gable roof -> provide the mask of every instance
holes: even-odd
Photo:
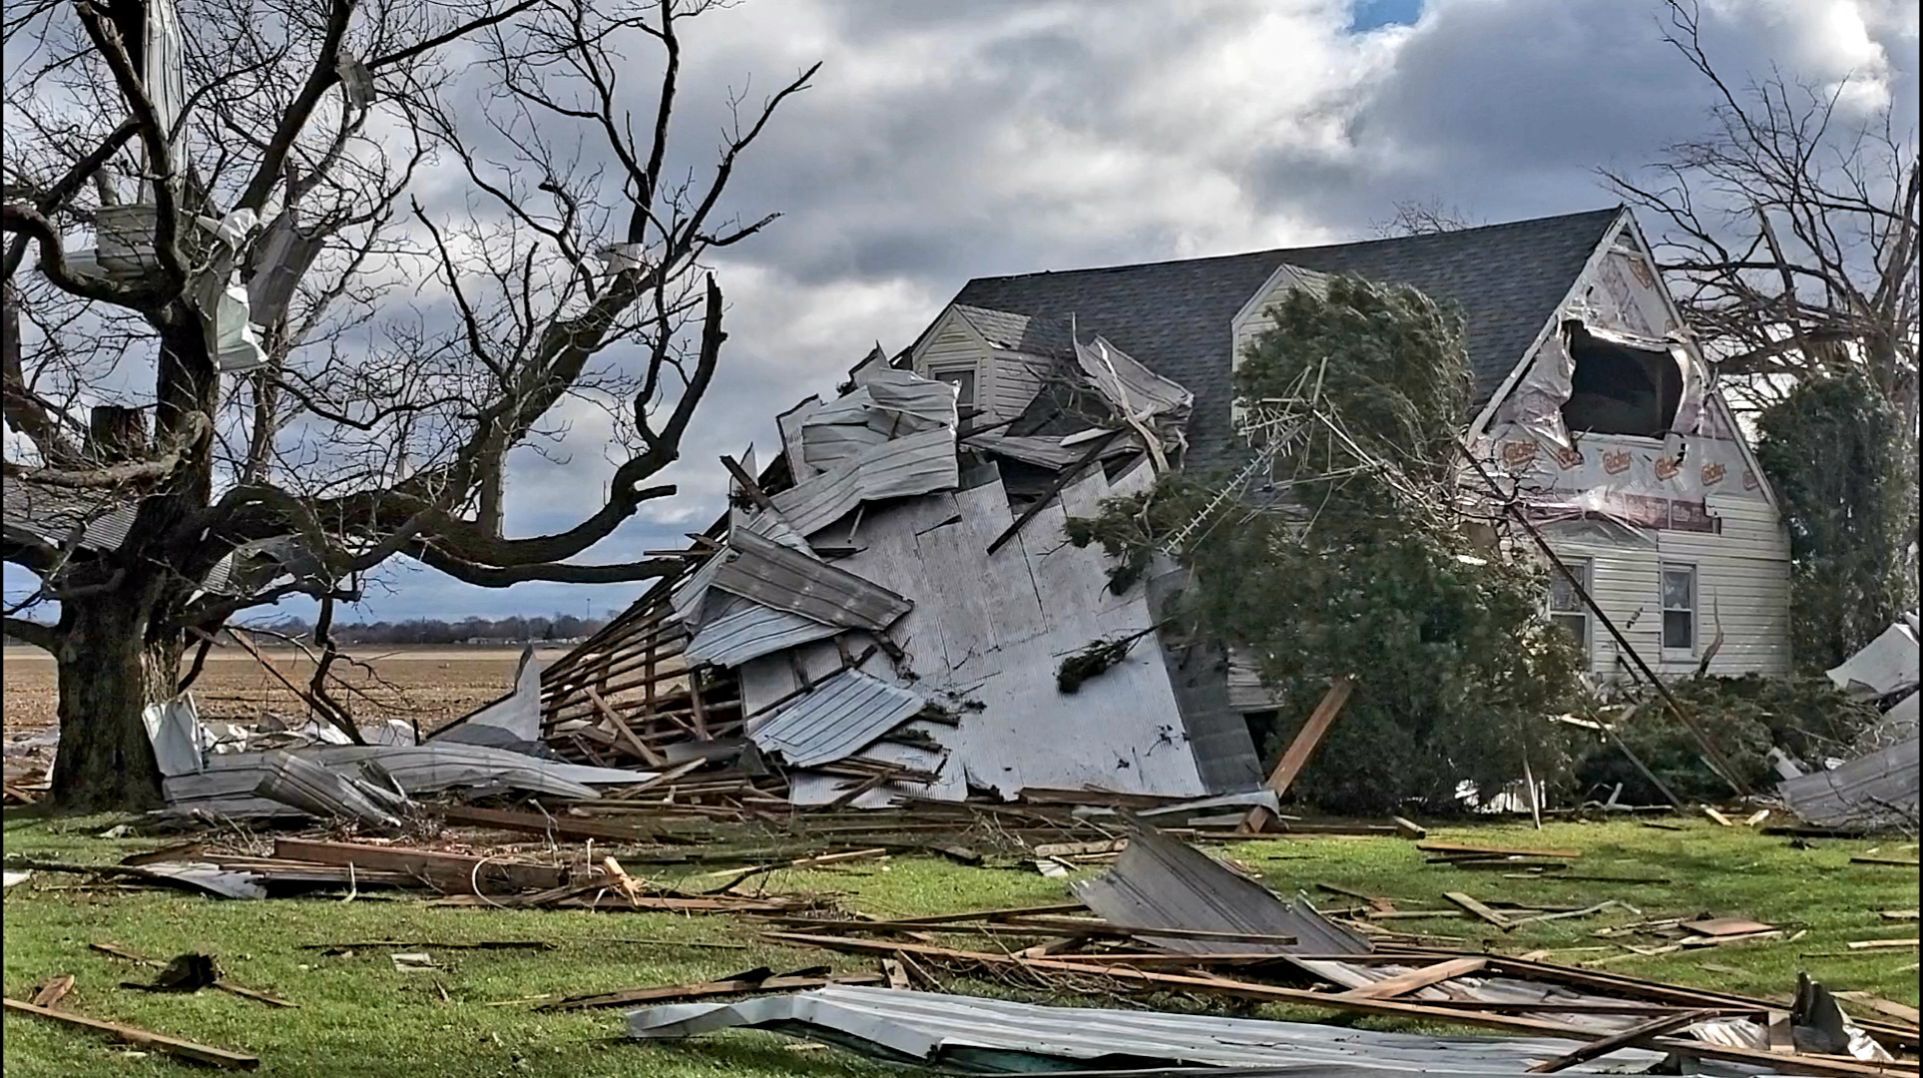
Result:
[[[1621,211],[1611,208],[1432,234],[1155,263],[973,279],[955,296],[953,303],[1058,322],[1072,317],[1084,339],[1099,333],[1154,370],[1187,386],[1196,396],[1190,431],[1190,465],[1208,469],[1232,463],[1231,325],[1236,315],[1283,264],[1413,286],[1441,302],[1453,302],[1463,313],[1477,407],[1487,401],[1523,357]]]

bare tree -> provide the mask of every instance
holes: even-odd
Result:
[[[756,234],[774,215],[742,221],[722,207],[731,175],[781,103],[807,86],[812,66],[755,106],[735,98],[714,160],[693,169],[672,154],[684,22],[717,0],[352,0],[215,3],[210,0],[51,0],[7,6],[8,53],[32,56],[7,72],[5,418],[10,430],[5,558],[36,573],[40,591],[7,609],[6,633],[52,650],[59,662],[61,745],[53,778],[55,801],[70,808],[139,807],[160,799],[160,780],[141,711],[178,690],[183,654],[241,612],[299,594],[320,600],[318,710],[348,726],[323,692],[335,603],[357,599],[374,567],[401,556],[479,586],[646,579],[673,570],[671,560],[585,565],[574,560],[671,486],[650,482],[671,463],[719,360],[723,300],[703,255]],[[503,479],[511,451],[548,451],[586,409],[612,415],[617,468],[604,505],[569,529],[513,539],[502,530]],[[35,602],[58,602],[57,624],[27,618]]]
[[[1913,452],[1917,407],[1919,177],[1916,133],[1897,129],[1892,105],[1885,105],[1865,121],[1849,122],[1847,82],[1825,89],[1788,80],[1779,72],[1737,88],[1714,65],[1702,41],[1699,5],[1693,0],[1666,0],[1665,39],[1714,89],[1709,133],[1669,147],[1644,179],[1605,170],[1605,181],[1657,223],[1656,252],[1663,269],[1681,284],[1677,297],[1726,378],[1755,405],[1766,404],[1802,377],[1851,366],[1862,370],[1904,417]]]
[[[1479,222],[1472,221],[1454,204],[1445,205],[1439,197],[1432,197],[1425,200],[1401,200],[1393,203],[1394,214],[1387,220],[1375,222],[1373,229],[1377,236],[1384,238],[1422,235],[1458,231],[1476,226]]]

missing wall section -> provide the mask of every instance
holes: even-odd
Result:
[[[1634,340],[1587,327],[1574,320],[1563,325],[1573,366],[1570,395],[1560,410],[1569,431],[1660,438],[1674,429],[1686,390],[1682,367],[1666,345],[1653,341],[1643,348]]]

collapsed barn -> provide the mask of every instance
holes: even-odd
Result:
[[[1065,523],[1113,494],[1145,488],[1179,451],[1193,395],[1098,337],[1071,347],[1049,394],[1015,423],[983,424],[957,406],[964,386],[899,368],[878,352],[856,368],[836,400],[809,399],[781,416],[782,454],[757,476],[734,461],[734,504],[724,521],[687,551],[687,567],[543,674],[543,731],[550,744],[585,761],[629,757],[665,769],[740,753],[794,804],[877,806],[905,797],[952,801],[1094,787],[1115,792],[1194,797],[1253,788],[1261,776],[1246,725],[1227,702],[1226,660],[1216,648],[1178,638],[1159,619],[1177,584],[1174,567],[1117,592],[1102,553],[1068,544]]]

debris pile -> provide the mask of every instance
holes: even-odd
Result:
[[[677,802],[745,810],[1017,799],[1048,788],[1188,798],[1255,789],[1260,775],[1246,727],[1220,691],[1221,656],[1167,636],[1159,623],[1157,582],[1112,590],[1103,554],[1066,543],[1065,522],[1113,494],[1143,488],[1180,453],[1191,395],[1101,340],[1063,342],[1062,393],[1038,396],[1031,422],[967,428],[954,385],[895,367],[880,350],[855,369],[837,400],[810,399],[778,417],[784,451],[762,472],[726,457],[735,487],[730,514],[680,555],[686,567],[541,675],[541,735],[561,755],[587,763],[654,768],[677,782]]]
[[[1777,791],[1795,814],[1810,825],[1831,829],[1872,829],[1891,826],[1917,830],[1919,799],[1919,649],[1917,616],[1912,612],[1827,675],[1839,689],[1883,706],[1884,716],[1857,747],[1860,754],[1845,761],[1818,761],[1816,767],[1784,759],[1777,763],[1786,776]]]

